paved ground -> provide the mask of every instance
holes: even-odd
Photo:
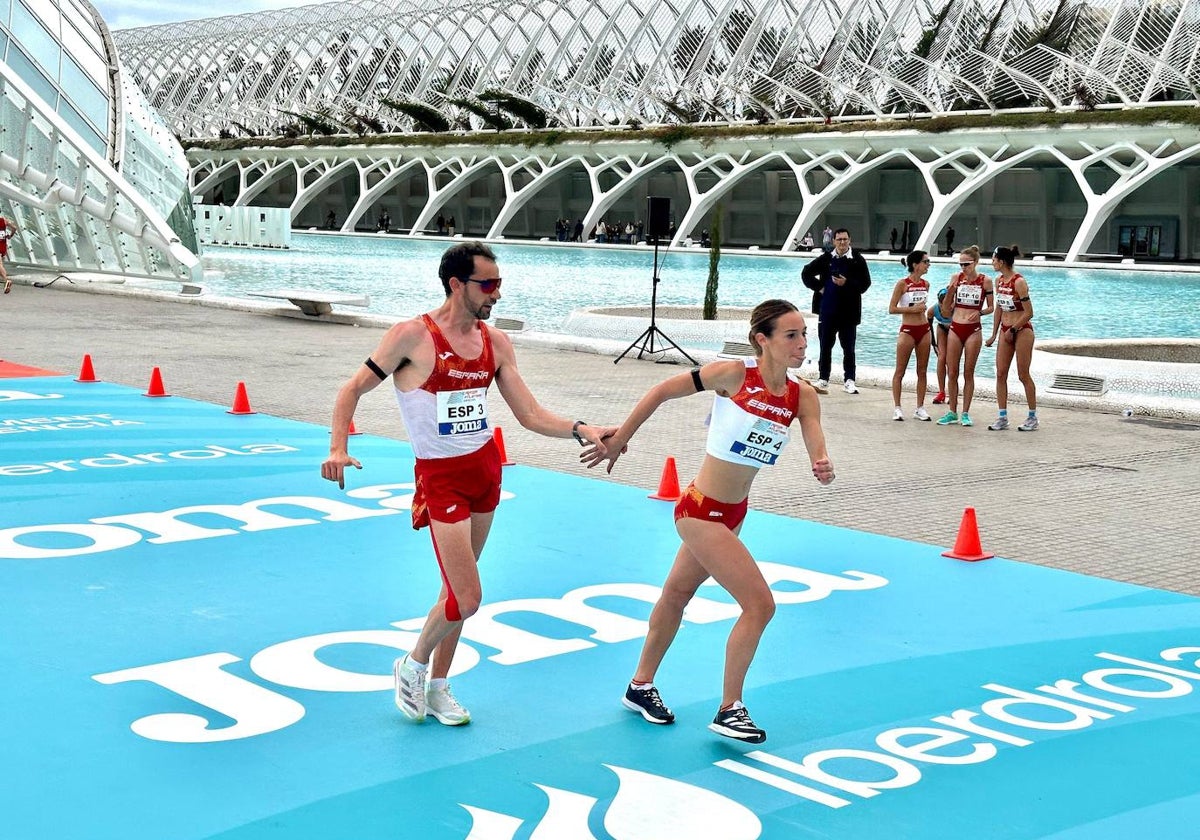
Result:
[[[750,501],[754,507],[822,522],[949,547],[953,544],[966,505],[976,507],[984,548],[1007,558],[1198,595],[1200,548],[1200,426],[1049,407],[1041,408],[1042,430],[1032,434],[987,432],[995,403],[977,400],[975,428],[939,427],[932,423],[892,422],[890,394],[882,387],[866,387],[855,397],[834,389],[822,402],[824,426],[839,479],[826,489],[815,484],[798,443],[779,468],[763,470]],[[318,322],[202,305],[198,301],[170,302],[18,284],[0,303],[0,359],[76,374],[84,353],[91,354],[99,379],[146,388],[152,367],[160,367],[169,393],[217,403],[231,403],[238,381],[244,381],[254,410],[326,425],[339,384],[373,350],[383,328]],[[543,404],[562,414],[598,422],[618,422],[650,385],[680,368],[628,358],[614,366],[612,357],[554,348],[524,337],[516,338],[522,374]],[[708,400],[695,397],[664,406],[634,441],[635,450],[621,461],[612,479],[650,489],[656,487],[667,455],[675,457],[684,484],[694,474],[702,453]],[[496,398],[509,456],[518,463],[582,474],[572,441],[550,441],[522,430]],[[363,402],[354,422],[362,432],[403,439],[405,435],[389,389],[380,387]],[[580,510],[580,533],[588,533],[588,511]],[[905,394],[906,411],[911,412],[913,396]]]

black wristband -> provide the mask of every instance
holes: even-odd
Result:
[[[576,420],[572,427],[572,435],[581,446],[587,445],[585,439],[580,435],[578,430],[581,425],[589,425],[584,421],[580,420]]]

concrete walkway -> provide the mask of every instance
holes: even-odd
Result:
[[[984,549],[1008,558],[1200,596],[1200,425],[1050,407],[1040,409],[1041,431],[992,433],[985,428],[995,415],[995,403],[978,399],[972,413],[978,425],[965,428],[891,419],[891,397],[885,388],[864,387],[858,396],[835,389],[823,401],[823,423],[838,479],[825,489],[813,481],[800,442],[795,442],[778,468],[763,470],[751,498],[751,507],[950,548],[967,505],[976,508]],[[268,307],[250,311],[206,305],[202,299],[156,300],[125,294],[105,294],[61,285],[39,289],[20,281],[0,302],[0,359],[77,374],[84,353],[91,354],[98,379],[145,389],[153,366],[160,366],[169,393],[219,404],[231,404],[238,381],[244,381],[254,410],[327,426],[336,389],[375,347],[384,328],[279,317]],[[628,357],[615,366],[611,356],[561,349],[535,337],[515,336],[522,375],[543,404],[561,414],[600,423],[619,422],[648,387],[682,368]],[[667,456],[675,457],[682,484],[692,478],[702,457],[710,397],[700,397],[668,403],[642,430],[610,479],[653,490],[657,485]],[[582,474],[574,441],[549,441],[519,428],[497,394],[492,403],[512,460],[520,464]],[[401,439],[405,436],[389,387],[380,387],[362,402],[354,423],[362,432]],[[579,510],[579,531],[589,533],[589,511]],[[905,410],[911,414],[915,397],[905,393]],[[1013,415],[1019,422],[1024,406],[1013,405]],[[0,437],[0,463],[6,441]]]

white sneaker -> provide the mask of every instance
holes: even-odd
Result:
[[[469,723],[471,719],[469,711],[459,703],[453,694],[448,683],[443,681],[439,686],[429,685],[426,694],[426,701],[427,711],[442,724],[449,726],[456,726]]]
[[[896,421],[903,421],[904,419],[903,413],[901,407],[894,407],[893,420]]]
[[[931,421],[931,417],[923,406],[919,406],[914,413],[914,418],[921,421]]]
[[[818,379],[814,384],[814,389],[819,393],[824,394],[828,393],[828,388],[829,382],[825,379]]]
[[[394,698],[395,703],[405,716],[416,722],[423,722],[426,716],[426,683],[427,669],[415,669],[410,660],[410,656],[406,655],[402,658],[396,659],[393,666],[395,687]]]
[[[853,379],[847,379],[844,383],[844,391],[849,394],[858,394],[859,392],[857,388]]]

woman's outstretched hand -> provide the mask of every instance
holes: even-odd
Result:
[[[617,459],[628,451],[627,443],[618,439],[616,434],[617,428],[605,429],[601,436],[601,444],[593,444],[585,447],[580,456],[580,462],[590,469],[607,460],[606,472],[611,473]]]

